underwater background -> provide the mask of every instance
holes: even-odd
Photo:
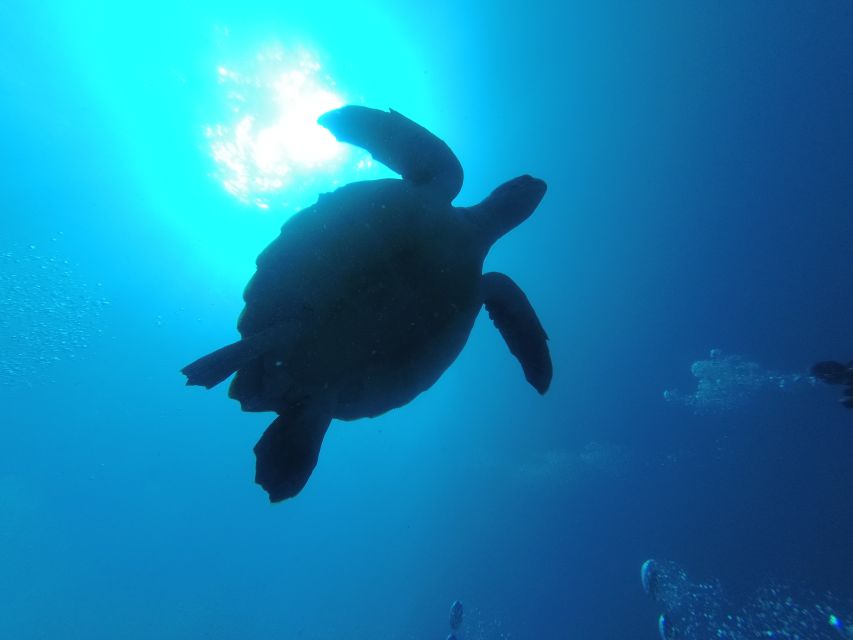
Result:
[[[383,2],[19,2],[0,2],[0,169],[3,177],[0,273],[0,639],[445,639],[451,601],[465,604],[464,639],[853,637],[853,510],[853,414],[838,404],[839,392],[807,377],[817,360],[853,358],[853,6],[848,2]],[[404,407],[374,419],[332,424],[312,480],[297,498],[274,506],[254,483],[252,447],[272,416],[242,413],[224,389],[185,388],[180,367],[237,337],[235,325],[255,257],[292,213],[342,183],[392,175],[357,150],[335,144],[311,124],[319,113],[345,103],[397,109],[445,139],[463,163],[467,179],[456,204],[475,204],[505,179],[527,172],[548,181],[549,192],[533,216],[494,246],[485,268],[508,273],[524,288],[549,334],[555,373],[549,393],[537,395],[483,312],[463,353],[435,386]],[[655,557],[657,593],[644,593],[639,566]]]

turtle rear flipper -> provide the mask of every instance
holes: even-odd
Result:
[[[187,378],[186,384],[192,386],[203,386],[210,389],[223,381],[236,371],[246,366],[282,341],[282,337],[288,327],[287,323],[281,323],[270,328],[216,350],[184,367],[181,371]]]
[[[256,459],[256,471],[255,480],[269,495],[269,500],[274,503],[296,496],[306,484],[317,463],[322,442],[331,420],[328,412],[304,406],[285,415],[280,415],[267,429],[254,448]]]
[[[542,395],[546,392],[550,384],[552,376],[552,364],[547,343],[548,338],[529,301],[521,289],[506,275],[494,272],[483,275],[482,282],[483,302],[491,318],[507,344],[511,352],[521,363],[527,381]]]
[[[370,152],[374,158],[402,176],[405,180],[420,185],[428,185],[449,202],[459,193],[463,180],[463,172],[460,162],[447,144],[427,130],[394,110],[385,111],[358,106],[348,106],[325,113],[317,121],[327,129],[340,141],[356,145]]]
[[[226,379],[233,373],[255,358],[257,354],[248,341],[240,340],[217,350],[202,357],[180,370],[187,378],[187,385],[203,386],[208,389],[212,388]]]

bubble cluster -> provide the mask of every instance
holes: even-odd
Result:
[[[781,391],[815,386],[815,378],[805,374],[784,374],[765,369],[758,364],[736,354],[728,355],[717,349],[712,349],[708,359],[694,362],[691,368],[691,373],[697,380],[697,388],[693,393],[683,394],[677,391],[667,390],[663,393],[665,400],[682,404],[691,408],[698,414],[718,413],[737,408],[745,404],[758,393],[764,391]]]
[[[32,385],[42,378],[46,368],[58,362],[77,359],[82,356],[92,339],[102,333],[103,312],[109,301],[101,294],[99,286],[90,286],[78,276],[74,265],[59,255],[59,242],[62,238],[60,233],[44,246],[34,244],[22,245],[15,244],[0,248],[0,346],[0,385]]]
[[[514,635],[504,628],[503,623],[497,618],[487,615],[481,610],[475,608],[466,612],[466,619],[461,631],[455,632],[459,640],[493,640],[512,640]]]
[[[682,568],[670,561],[648,560],[642,566],[641,579],[644,590],[658,605],[662,611],[658,619],[659,636],[664,640],[755,640],[764,639],[789,640],[836,640],[840,637],[853,640],[853,627],[844,626],[844,620],[850,620],[850,613],[853,609],[849,604],[843,607],[830,593],[820,598],[809,596],[807,604],[802,601],[804,597],[796,598],[788,587],[772,584],[760,589],[744,607],[737,608],[727,601],[718,581],[706,583],[692,582]]]
[[[585,445],[578,455],[579,459],[588,467],[606,473],[621,473],[632,460],[632,454],[627,448],[621,445],[605,441],[591,441]]]
[[[624,472],[633,460],[633,455],[629,449],[621,445],[605,441],[590,441],[581,450],[551,449],[517,467],[516,474],[521,481],[534,483],[545,482],[552,484],[572,484],[580,475],[590,473],[619,474]]]

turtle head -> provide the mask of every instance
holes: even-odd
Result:
[[[547,186],[544,181],[528,175],[523,175],[506,182],[498,187],[480,203],[469,210],[472,219],[483,231],[489,245],[528,218],[537,207],[545,194]]]

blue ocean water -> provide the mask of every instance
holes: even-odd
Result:
[[[0,265],[0,638],[445,639],[451,602],[465,603],[465,639],[658,638],[658,614],[667,612],[679,638],[838,638],[853,619],[853,414],[837,405],[838,390],[808,381],[807,368],[817,360],[853,358],[850,255],[853,244],[853,11],[849,3],[663,2],[320,3],[6,2],[0,7],[0,166],[4,175]],[[375,419],[332,424],[311,482],[297,498],[274,506],[253,482],[252,447],[272,416],[242,413],[223,389],[186,388],[180,367],[237,337],[235,323],[255,257],[292,213],[340,183],[391,175],[362,154],[310,137],[314,110],[338,102],[397,109],[441,136],[461,159],[467,178],[456,204],[474,204],[504,180],[526,172],[547,180],[549,192],[533,216],[494,246],[485,268],[508,273],[523,287],[547,330],[556,374],[544,398],[529,386],[484,312],[462,354],[436,385],[409,405]],[[640,565],[657,558],[669,587],[650,598],[640,585]]]

